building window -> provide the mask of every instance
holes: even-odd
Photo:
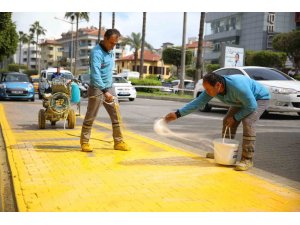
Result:
[[[124,62],[122,62],[122,68],[124,68]]]
[[[118,42],[116,45],[116,49],[120,49],[121,46]]]
[[[52,51],[50,50],[53,50],[53,47],[50,47],[49,45],[48,50]]]

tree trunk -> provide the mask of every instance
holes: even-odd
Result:
[[[144,78],[143,77],[143,75],[144,69],[143,71],[144,58],[144,54],[145,38],[146,22],[146,12],[143,12],[143,20],[142,35],[141,51],[140,62],[140,79]]]
[[[205,16],[205,12],[201,12],[200,21],[199,31],[198,44],[197,57],[196,70],[195,79],[195,83],[202,78],[203,78],[203,53],[202,55],[203,49],[203,42],[204,28]]]
[[[99,12],[99,24],[98,37],[98,44],[100,42],[101,36],[101,30],[102,16],[102,12]]]
[[[136,49],[134,55],[135,66],[134,67],[134,71],[137,71],[137,67],[138,53],[138,49]]]
[[[28,45],[27,59],[27,65],[28,69],[32,69],[30,67],[30,41]]]
[[[37,71],[38,67],[38,63],[37,52],[38,48],[37,50],[38,46],[38,36],[37,34],[36,48],[36,63],[35,68]]]
[[[181,57],[181,69],[180,82],[179,89],[184,89],[185,70],[185,53],[186,45],[185,46],[186,39],[186,26],[187,14],[188,13],[184,12],[183,25],[183,33],[182,40]],[[179,90],[180,95],[183,95],[184,91],[183,90]]]
[[[78,43],[78,27],[79,19],[77,15],[76,20],[76,36],[75,45],[75,49],[74,53],[75,57],[74,56],[75,60],[74,71],[74,76],[76,76],[77,72],[77,57],[78,53],[77,55]]]
[[[112,29],[114,29],[115,25],[115,12],[112,12]]]
[[[19,72],[20,72],[21,58],[22,44],[21,40],[20,42],[20,46],[19,55]]]

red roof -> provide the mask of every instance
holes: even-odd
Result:
[[[61,45],[55,40],[45,40],[46,41],[40,44],[42,45]]]
[[[144,50],[144,61],[159,61],[161,59],[160,55],[153,53],[152,52],[148,50]],[[127,56],[126,56],[119,59],[116,61],[133,61],[134,59],[134,54],[132,54]],[[138,57],[139,60],[141,58],[139,57]],[[140,54],[138,55],[140,56]]]
[[[191,44],[187,44],[186,47],[187,48],[198,48],[198,41],[194,41],[196,42],[192,42]],[[210,47],[211,46],[211,42],[207,41],[203,41],[202,43],[202,47]]]

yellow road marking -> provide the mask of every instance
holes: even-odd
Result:
[[[14,179],[14,183],[19,211],[111,211],[115,212],[142,211],[172,212],[191,211],[201,212],[208,211],[300,211],[300,195],[299,191],[273,184],[260,178],[246,173],[233,171],[232,168],[217,166],[212,161],[167,145],[128,131],[123,131],[126,141],[134,148],[131,152],[114,151],[111,133],[111,125],[96,121],[92,133],[91,143],[94,147],[94,152],[90,153],[81,152],[79,143],[80,125],[73,129],[26,130],[21,132],[14,132],[10,127],[6,119],[3,107],[0,104],[0,120],[8,149],[9,159]]]

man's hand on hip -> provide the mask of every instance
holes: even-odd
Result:
[[[105,94],[104,92],[105,101],[108,102],[112,102],[113,100],[113,95],[111,93],[107,92]]]

